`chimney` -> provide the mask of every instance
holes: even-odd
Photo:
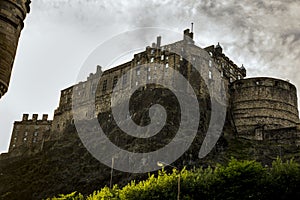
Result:
[[[157,39],[157,48],[160,48],[161,46],[161,38],[162,40],[161,36],[158,36]]]
[[[97,64],[97,69],[96,73],[102,73],[102,66],[98,65]]]
[[[29,114],[23,114],[23,118],[22,121],[27,121],[29,116]]]
[[[32,116],[32,120],[35,121],[37,121],[38,117],[38,114],[33,114]]]
[[[48,119],[48,114],[43,114],[42,119],[43,121],[47,121]]]
[[[183,37],[184,40],[189,42],[194,43],[193,38],[193,32],[190,32],[190,29],[186,29],[185,31],[184,29],[184,39]]]

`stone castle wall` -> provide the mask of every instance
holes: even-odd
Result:
[[[250,78],[234,82],[231,88],[232,92],[231,98],[232,100],[232,111],[238,134],[246,135],[250,135],[254,133],[255,129],[271,129],[293,127],[299,123],[297,99],[297,92],[295,86],[286,81],[272,78]]]
[[[38,119],[38,115],[37,114],[33,114],[32,119],[28,119],[29,115],[24,113],[22,121],[15,121],[14,126],[10,144],[9,151],[11,151],[19,147],[23,146],[27,147],[31,147],[35,145],[39,145],[44,140],[48,139],[52,124],[52,120],[48,120],[48,115],[44,114],[41,120]]]
[[[246,70],[237,66],[227,57],[223,53],[220,45],[212,46],[202,49],[194,45],[192,38],[192,34],[188,29],[184,31],[183,40],[170,44],[164,46],[160,46],[161,38],[157,37],[157,43],[153,43],[151,47],[149,46],[142,52],[134,55],[133,59],[129,62],[123,64],[103,72],[100,66],[97,67],[97,72],[88,76],[87,81],[81,82],[62,91],[61,94],[59,106],[55,111],[52,129],[58,132],[62,132],[66,125],[72,122],[72,101],[79,105],[75,111],[83,118],[95,118],[99,113],[109,111],[111,107],[111,97],[112,91],[118,81],[121,87],[116,90],[119,93],[123,92],[124,96],[122,98],[128,97],[126,91],[136,86],[138,83],[146,85],[149,80],[159,81],[160,80],[165,83],[175,83],[176,77],[170,69],[171,68],[181,73],[193,87],[196,94],[204,99],[208,95],[206,83],[208,83],[212,89],[216,94],[211,94],[218,97],[221,92],[225,96],[229,96],[229,92],[228,88],[230,83],[236,80],[243,79],[246,75]],[[95,101],[94,107],[86,106]],[[196,68],[200,69],[200,77],[196,72]],[[127,76],[123,74],[130,72]],[[223,85],[219,82],[223,81]]]
[[[0,47],[1,45],[0,52],[0,98],[7,92],[10,80],[11,74],[12,69],[15,57],[19,39],[21,31],[24,26],[24,22],[26,15],[29,11],[29,7],[30,1],[28,0],[1,0],[0,3]]]
[[[213,45],[202,49],[194,44],[192,37],[193,33],[188,30],[184,30],[183,40],[163,46],[161,46],[161,37],[157,37],[157,43],[153,43],[151,47],[146,47],[145,51],[135,54],[132,60],[103,72],[101,67],[98,65],[96,73],[91,73],[86,81],[78,83],[61,91],[59,106],[55,111],[52,123],[43,121],[38,124],[33,120],[24,120],[21,122],[16,122],[12,138],[11,145],[19,146],[22,143],[14,143],[13,138],[18,137],[17,140],[22,141],[24,135],[16,135],[18,128],[23,130],[27,129],[34,130],[27,127],[38,127],[47,131],[51,125],[51,132],[50,139],[59,138],[68,125],[74,123],[74,112],[76,112],[76,120],[91,119],[96,118],[99,113],[110,112],[111,107],[113,107],[125,98],[131,98],[130,90],[139,84],[144,85],[138,90],[145,90],[149,81],[175,84],[177,78],[173,71],[178,71],[192,86],[199,99],[207,99],[208,96],[219,102],[224,98],[232,117],[228,119],[233,121],[239,135],[242,136],[256,138],[263,138],[262,131],[279,128],[294,127],[299,122],[298,115],[296,87],[285,81],[269,78],[258,78],[244,79],[246,76],[246,70],[243,66],[239,67],[224,54],[222,48],[219,44],[215,46]],[[111,98],[113,90],[117,94],[121,95],[118,101],[111,103]],[[272,138],[268,132],[267,138]],[[119,81],[119,87],[115,86]],[[159,84],[154,87],[161,87]]]

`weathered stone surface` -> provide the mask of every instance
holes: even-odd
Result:
[[[26,15],[29,11],[30,0],[1,0],[0,3],[0,98],[7,92],[9,84],[14,61],[21,31],[24,26],[24,22]]]

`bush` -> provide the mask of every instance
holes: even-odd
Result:
[[[260,163],[253,161],[238,161],[232,158],[227,166],[218,165],[215,169],[209,168],[205,169],[201,168],[188,171],[184,169],[178,172],[175,168],[171,173],[167,173],[165,170],[159,171],[157,176],[149,175],[148,179],[137,183],[133,181],[121,189],[116,184],[112,189],[105,187],[85,198],[88,200],[143,200],[153,199],[157,200],[168,199],[177,199],[178,191],[178,179],[180,182],[180,199],[188,200],[209,199],[269,199],[300,199],[299,186],[300,188],[300,174],[299,165],[292,160],[284,163],[279,159],[273,162],[272,168],[265,168]],[[53,198],[53,200],[61,200],[70,199],[79,200],[84,199],[82,195],[75,192],[69,195],[63,195],[58,198]]]

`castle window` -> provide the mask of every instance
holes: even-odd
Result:
[[[192,58],[194,62],[196,59],[194,56],[193,58]]]
[[[34,135],[34,137],[37,137],[38,136],[38,132],[35,132]]]
[[[168,67],[169,69],[169,64],[167,62],[165,65],[166,70]]]
[[[168,58],[170,57],[166,56],[166,60],[170,59]]]
[[[124,74],[123,77],[123,83],[122,81],[123,86],[127,84],[127,74]]]
[[[234,82],[233,81],[233,78],[231,76],[230,78],[230,83]]]
[[[107,80],[104,80],[103,82],[102,91],[106,91],[107,89]]]
[[[222,69],[221,73],[221,77],[224,77],[224,73]]]
[[[256,85],[260,85],[260,81],[256,81],[255,83]]]
[[[17,137],[15,137],[14,139],[16,142],[17,138]]]
[[[183,57],[181,55],[180,57],[180,61],[183,61]]]
[[[209,60],[209,67],[212,67],[212,62],[213,61]]]
[[[230,73],[233,73],[233,69],[231,67],[230,69]]]
[[[150,61],[152,64],[154,62],[154,58],[152,57]]]
[[[136,71],[136,75],[139,76],[140,74],[140,68],[137,68]]]
[[[149,80],[151,80],[151,76],[149,74],[148,79]]]
[[[209,53],[212,58],[213,54],[212,51],[211,53],[210,51]]]
[[[139,84],[137,80],[135,84],[137,86]]]
[[[23,141],[26,142],[27,140],[26,136],[24,139],[23,137]]]
[[[26,132],[25,131],[24,136],[27,136],[28,134],[28,132]]]
[[[111,88],[115,88],[115,87],[117,84],[118,80],[118,76],[114,76],[113,81],[113,87]]]
[[[212,79],[212,73],[213,72],[209,71],[209,79]]]
[[[140,61],[138,61],[137,64],[140,65]]]
[[[164,55],[161,55],[161,60],[164,60]]]
[[[154,54],[155,50],[153,48],[151,51],[151,54]]]
[[[17,146],[15,144],[11,146],[14,148]]]

